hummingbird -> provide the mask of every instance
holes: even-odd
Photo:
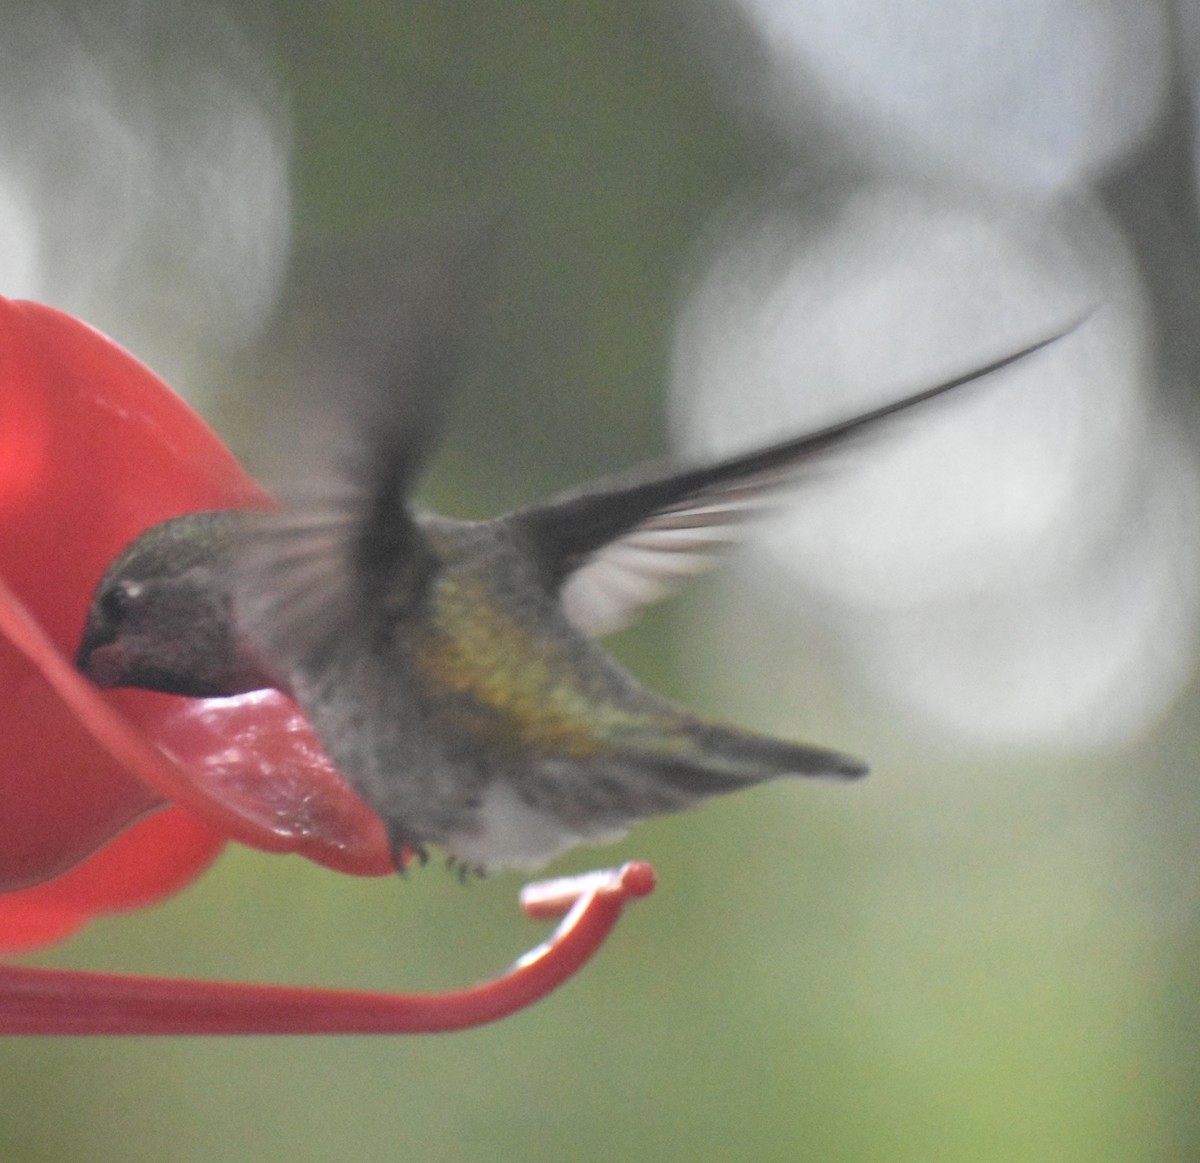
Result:
[[[536,868],[576,844],[614,841],[642,819],[788,775],[851,780],[866,774],[865,763],[837,751],[768,737],[696,714],[645,689],[596,641],[709,565],[778,494],[853,439],[885,427],[898,414],[991,375],[1058,339],[1059,333],[952,379],[836,423],[713,463],[649,466],[577,487],[486,521],[459,520],[419,510],[410,499],[440,435],[446,397],[462,374],[470,297],[460,260],[426,263],[425,277],[377,313],[374,355],[363,357],[336,416],[349,435],[339,454],[327,453],[311,469],[329,485],[278,513],[209,510],[168,520],[142,533],[115,559],[96,587],[77,656],[77,666],[100,686],[133,686],[193,697],[229,696],[270,686],[288,693],[303,710],[334,764],[386,823],[399,870],[435,844],[463,869]]]

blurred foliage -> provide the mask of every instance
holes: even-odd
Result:
[[[661,891],[631,911],[599,959],[557,996],[495,1027],[446,1037],[289,1040],[12,1040],[3,1046],[0,1158],[9,1161],[329,1159],[500,1160],[1080,1160],[1187,1159],[1199,1151],[1195,894],[1195,729],[1182,709],[1140,751],[1071,764],[1017,758],[962,770],[840,684],[817,640],[810,658],[770,659],[765,675],[788,669],[787,686],[749,686],[742,705],[721,712],[876,756],[879,774],[863,788],[773,786],[646,826],[618,847],[562,860],[562,871],[639,856],[655,862]],[[283,0],[228,7],[275,71],[291,115],[296,252],[391,222],[484,203],[504,207],[510,232],[486,376],[463,399],[426,499],[463,515],[490,513],[581,477],[659,453],[669,328],[695,243],[729,197],[768,172],[678,37],[675,8],[633,0],[582,6],[546,0]],[[435,867],[401,881],[353,882],[294,860],[236,850],[182,897],[150,913],[100,924],[41,961],[96,969],[410,989],[449,987],[489,975],[541,937],[517,911],[515,876],[463,887]],[[714,690],[689,644],[713,610],[714,589],[705,587],[618,639],[618,652],[648,684],[714,710]],[[250,395],[244,372],[227,372],[211,420],[252,462],[272,423]],[[744,611],[746,630],[770,649],[770,615]]]

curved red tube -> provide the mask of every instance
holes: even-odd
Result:
[[[495,1021],[536,1002],[575,974],[596,952],[612,930],[626,904],[653,891],[656,875],[647,863],[630,863],[621,868],[527,887],[521,899],[527,913],[536,918],[567,914],[551,939],[522,957],[501,977],[464,990],[424,996],[113,975],[29,967],[0,966],[0,1034],[381,1034],[450,1032]]]

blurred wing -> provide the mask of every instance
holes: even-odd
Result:
[[[704,467],[596,482],[519,511],[510,518],[516,534],[530,541],[551,588],[557,588],[567,617],[577,627],[593,636],[609,633],[628,623],[640,608],[671,594],[691,577],[713,566],[721,551],[742,537],[747,523],[770,508],[780,492],[817,468],[824,454],[843,449],[850,440],[873,432],[896,414],[989,375],[1020,360],[1061,337],[1064,331],[959,377],[811,433]]]
[[[727,489],[714,488],[652,514],[627,532],[588,555],[563,581],[559,592],[564,611],[574,625],[595,637],[611,633],[627,625],[641,609],[674,593],[690,579],[716,566],[724,551],[741,540],[747,525],[770,510],[776,497],[797,480],[798,472],[750,477]]]
[[[403,494],[410,492],[438,446],[454,391],[471,361],[498,259],[500,222],[483,212],[448,217],[415,229],[380,231],[302,257],[288,314],[290,327],[289,393],[283,417],[272,417],[273,431],[281,433],[287,471],[283,485],[296,495],[336,492],[341,498],[347,484],[371,495],[388,488]]]
[[[404,601],[420,583],[432,554],[408,507],[409,496],[440,438],[448,403],[469,359],[495,254],[494,222],[474,218],[449,220],[411,235],[372,238],[367,246],[349,246],[320,273],[321,301],[304,310],[305,333],[298,362],[305,377],[291,426],[292,481],[284,489],[285,511],[255,520],[238,559],[235,580],[239,620],[270,666],[285,670],[320,651],[321,643]]]
[[[801,476],[796,469],[732,477],[725,483],[703,488],[676,504],[663,506],[599,548],[582,557],[579,564],[566,575],[558,590],[565,614],[574,625],[595,637],[613,632],[628,624],[641,609],[675,592],[690,579],[714,567],[726,550],[741,541],[748,525],[771,510],[781,494]]]
[[[307,512],[254,515],[247,524],[245,541],[236,556],[233,580],[237,623],[242,636],[252,645],[262,664],[283,689],[291,689],[296,670],[321,655],[329,636],[344,636],[354,610],[352,597],[354,520],[352,510],[331,510],[325,513]]]

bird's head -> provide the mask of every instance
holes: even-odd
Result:
[[[233,544],[244,524],[245,515],[231,510],[190,514],[153,526],[126,548],[104,574],[93,597],[76,661],[79,668],[101,687],[130,686],[195,697],[224,696],[274,685],[237,635],[230,586],[230,563]]]

